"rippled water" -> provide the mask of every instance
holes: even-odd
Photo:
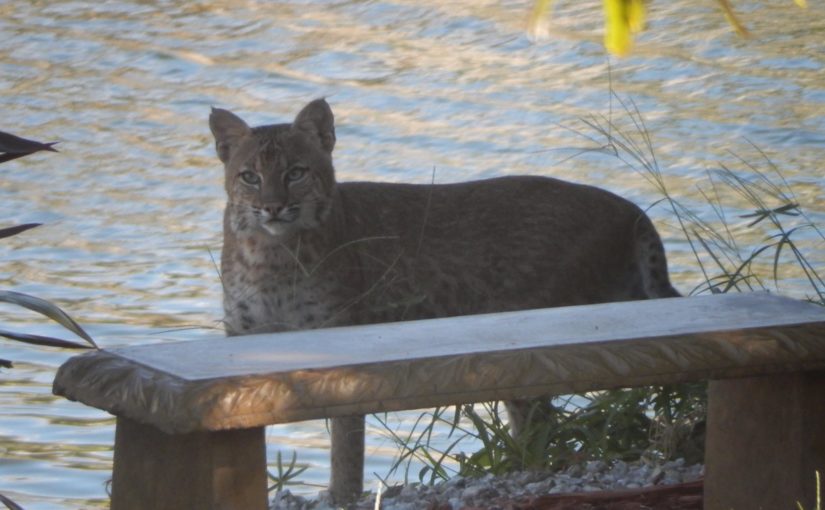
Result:
[[[213,333],[221,316],[219,283],[212,255],[219,256],[223,197],[221,169],[214,155],[206,119],[211,105],[233,109],[252,123],[287,122],[308,99],[327,95],[337,117],[336,167],[340,178],[429,182],[449,182],[509,173],[552,175],[608,187],[647,207],[664,232],[677,286],[687,293],[702,280],[694,260],[656,190],[639,174],[596,151],[605,141],[578,120],[604,114],[630,128],[627,114],[609,95],[609,86],[641,110],[672,194],[702,213],[711,213],[695,186],[707,183],[706,170],[722,163],[745,168],[731,152],[762,167],[761,150],[779,167],[813,220],[823,219],[825,186],[825,8],[817,1],[805,12],[788,0],[737,2],[755,37],[746,40],[735,37],[712,2],[653,2],[651,27],[639,40],[633,57],[608,62],[600,46],[600,2],[558,2],[551,38],[533,44],[523,32],[530,2],[405,0],[320,2],[137,1],[52,1],[0,2],[0,129],[35,139],[59,142],[60,154],[42,154],[0,166],[0,226],[38,221],[47,225],[0,244],[0,286],[57,300],[103,345],[189,339]],[[70,353],[0,342],[1,357],[16,360],[16,368],[0,372],[0,489],[28,509],[105,508],[114,421],[106,414],[50,396],[53,372]],[[326,440],[322,422],[280,427],[269,434],[270,451],[298,449],[299,460],[313,465],[301,478],[318,484],[326,481]],[[17,309],[1,308],[2,326],[46,334],[60,334],[57,328]],[[368,471],[384,475],[393,450],[386,441],[372,434]],[[739,196],[726,198],[734,214],[748,210]],[[794,279],[782,291],[801,296],[805,288]]]

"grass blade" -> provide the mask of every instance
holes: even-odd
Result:
[[[277,451],[277,459],[276,461],[277,475],[268,470],[269,479],[273,481],[273,485],[268,488],[268,492],[279,492],[285,489],[286,485],[300,484],[301,482],[294,481],[294,479],[308,469],[308,465],[300,466],[297,463],[297,452],[293,450],[291,460],[288,466],[284,467],[281,450]]]
[[[748,31],[740,21],[734,12],[729,0],[718,0],[718,2],[723,11],[726,18],[731,25],[740,36],[745,37],[749,35]]]
[[[75,322],[71,317],[58,307],[52,303],[43,299],[25,294],[12,291],[0,290],[0,302],[5,302],[17,305],[26,308],[44,315],[57,322],[67,329],[85,340],[94,348],[98,348],[97,344],[93,340],[80,325]]]

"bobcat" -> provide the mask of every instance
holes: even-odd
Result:
[[[630,202],[605,190],[545,177],[518,176],[443,185],[419,185],[364,182],[336,183],[331,156],[336,140],[332,109],[320,98],[304,106],[293,122],[252,128],[228,110],[213,109],[209,120],[218,155],[225,167],[225,184],[228,200],[224,215],[222,263],[226,331],[233,335],[395,321],[672,296],[679,295],[670,284],[664,250],[656,230],[644,212]],[[362,483],[363,466],[352,463],[363,456],[363,416],[332,419],[332,473],[329,492],[336,501],[348,500]],[[524,404],[517,402],[510,405],[512,429],[517,433],[525,423]]]

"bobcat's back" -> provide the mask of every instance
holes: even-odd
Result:
[[[251,128],[231,112],[215,109],[209,119],[219,157],[224,164],[227,202],[224,219],[224,243],[221,262],[226,326],[229,335],[446,316],[679,295],[669,283],[664,251],[660,239],[648,217],[631,202],[597,188],[541,177],[511,177],[445,185],[422,186],[372,183],[337,183],[331,157],[336,140],[332,110],[324,100],[315,100],[300,111],[293,123]],[[356,498],[363,482],[363,416],[332,419],[331,495],[342,502]],[[518,434],[531,414],[527,401],[508,402],[511,431]]]
[[[358,310],[359,322],[401,320],[646,298],[672,295],[660,240],[646,215],[633,204],[604,190],[542,177],[507,177],[449,185],[409,185],[366,183],[343,183],[338,186],[344,203],[346,236],[358,258],[369,294]]]

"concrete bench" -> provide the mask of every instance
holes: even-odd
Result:
[[[299,332],[113,348],[72,357],[57,372],[53,392],[117,415],[111,507],[116,510],[213,509],[260,510],[267,508],[264,427],[269,424],[492,400],[563,394],[622,387],[710,380],[705,489],[706,510],[795,508],[795,500],[813,507],[815,469],[825,470],[825,309],[817,305],[760,293],[615,303]]]

